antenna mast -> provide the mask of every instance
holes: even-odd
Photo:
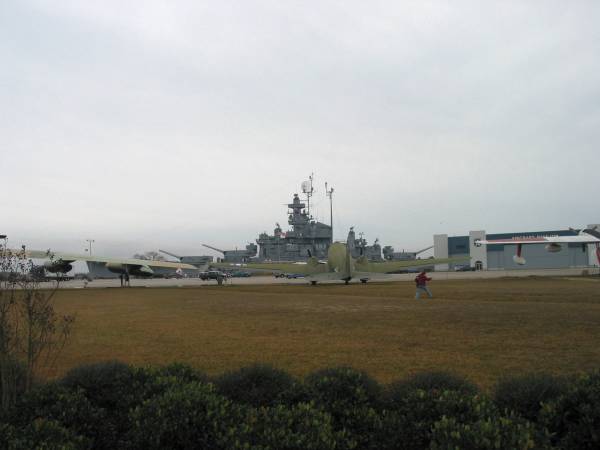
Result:
[[[307,211],[309,219],[311,217],[310,212],[310,199],[314,193],[313,182],[314,177],[314,173],[311,173],[311,174],[308,181],[304,181],[301,186],[302,188],[303,193],[306,194],[307,198]]]
[[[326,196],[329,198],[330,202],[330,218],[331,238],[333,243],[333,229],[332,210],[332,197],[334,190],[332,186],[328,191],[328,184],[329,183],[325,182],[325,186]]]

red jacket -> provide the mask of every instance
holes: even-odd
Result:
[[[428,277],[427,276],[426,274],[422,273],[420,273],[415,279],[416,284],[418,287],[422,286],[426,286],[427,281],[431,281],[432,279]]]

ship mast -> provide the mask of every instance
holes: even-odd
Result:
[[[303,193],[306,194],[307,200],[307,212],[309,220],[311,218],[310,211],[310,199],[314,193],[313,182],[314,177],[314,173],[311,173],[311,174],[308,181],[304,181],[301,186],[302,188]]]
[[[330,202],[330,218],[331,238],[333,243],[333,229],[332,210],[332,197],[334,190],[332,186],[328,191],[328,184],[329,183],[325,182],[325,186],[326,196],[329,198]]]

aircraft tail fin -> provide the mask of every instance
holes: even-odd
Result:
[[[344,273],[347,277],[351,277],[352,273],[352,263],[351,259],[350,250],[348,246],[346,248],[345,262],[344,267]]]
[[[310,256],[312,257],[308,258],[307,263],[308,266],[315,267],[319,265],[319,263],[318,258]]]

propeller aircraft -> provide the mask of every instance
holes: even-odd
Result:
[[[353,279],[359,279],[363,284],[374,278],[385,278],[387,274],[404,269],[428,266],[463,261],[469,257],[437,259],[429,259],[377,262],[369,262],[364,255],[355,259],[351,255],[347,243],[335,242],[329,246],[327,262],[322,262],[314,257],[310,256],[306,264],[290,263],[250,263],[241,265],[246,269],[278,271],[304,275],[311,284],[315,286],[318,282],[335,280],[344,281],[346,285]],[[216,263],[212,266],[223,268],[232,267],[229,263]]]
[[[30,250],[24,250],[24,256],[28,258],[41,259],[48,259],[42,266],[47,271],[53,273],[67,273],[73,268],[72,263],[76,261],[84,261],[90,265],[90,263],[98,265],[112,273],[123,275],[129,275],[147,277],[151,277],[155,275],[180,274],[185,270],[190,270],[198,273],[198,268],[190,264],[183,263],[129,258],[112,258],[70,254],[48,251]]]

